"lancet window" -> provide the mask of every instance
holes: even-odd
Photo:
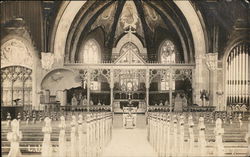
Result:
[[[101,59],[101,55],[100,48],[98,42],[93,39],[91,39],[87,41],[84,46],[83,53],[83,63],[93,64],[98,63],[100,63]]]
[[[175,46],[172,41],[168,40],[165,40],[160,46],[159,51],[160,49],[160,62],[163,63],[167,64],[171,64],[175,63],[176,56],[175,51]],[[161,90],[170,90],[170,88],[169,79],[162,79],[161,82],[160,86]],[[175,82],[176,81],[172,80],[172,90],[175,90]]]

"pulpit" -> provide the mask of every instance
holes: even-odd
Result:
[[[135,107],[123,107],[123,127],[127,129],[132,129],[136,127],[136,118],[137,108]]]

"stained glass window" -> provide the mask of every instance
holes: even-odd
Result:
[[[93,39],[91,39],[87,41],[84,46],[83,57],[83,62],[86,63],[91,64],[100,63],[101,61],[101,54],[99,45],[97,41]],[[100,90],[101,83],[97,81],[91,81],[91,84],[90,89],[93,90]]]
[[[169,40],[165,40],[162,44],[160,48],[160,55],[161,63],[175,63],[175,45]]]
[[[160,62],[163,63],[173,63],[171,64],[175,63],[176,54],[175,53],[175,46],[172,41],[168,40],[165,40],[161,45],[159,51],[160,49]],[[169,80],[170,79],[162,79],[160,85],[160,89],[163,90],[168,90],[170,89]],[[175,82],[176,81],[172,80],[172,90],[175,90]]]
[[[84,46],[83,58],[83,62],[86,63],[100,63],[101,58],[100,55],[100,49],[98,44],[97,41],[93,40],[95,39],[91,39],[87,41]]]

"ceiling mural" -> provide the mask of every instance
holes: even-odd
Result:
[[[27,47],[22,41],[16,39],[12,39],[10,40],[9,40],[2,45],[1,46],[1,66],[18,65],[23,65],[28,67],[32,67],[33,63],[32,55],[28,48]]]
[[[180,13],[174,13],[170,11],[173,6],[169,5],[168,8],[155,9],[158,8],[154,5],[159,5],[162,3],[158,3],[149,1],[139,1],[128,0],[124,1],[109,1],[97,2],[93,4],[85,11],[82,10],[74,20],[76,23],[73,22],[67,40],[65,56],[66,60],[74,61],[76,56],[81,52],[82,43],[90,37],[92,32],[98,33],[96,28],[101,28],[104,32],[104,50],[103,52],[105,56],[111,56],[112,52],[112,49],[116,47],[118,42],[130,31],[139,39],[142,44],[147,50],[148,56],[151,56],[151,59],[156,58],[154,55],[156,55],[158,50],[159,43],[170,36],[173,36],[177,47],[182,51],[183,44],[186,44],[186,47],[183,53],[187,53],[187,51],[191,50],[192,43],[188,45],[188,42],[192,42],[192,39],[187,39],[188,31],[185,27],[188,27],[188,23],[184,20],[182,21],[178,14]],[[166,15],[169,17],[173,17],[171,21]],[[162,33],[159,34],[159,28]],[[176,23],[180,23],[177,26]],[[176,33],[178,29],[179,33]],[[103,41],[99,41],[102,43]]]
[[[137,25],[139,21],[139,19],[137,11],[135,5],[133,1],[127,1],[124,6],[123,9],[123,10],[120,17],[120,22],[122,23],[123,29],[125,29],[131,26],[132,27],[136,29]]]
[[[109,34],[112,28],[113,23],[118,2],[116,1],[105,10],[104,9],[103,13],[99,16],[98,17],[91,27],[91,30],[93,30],[98,27],[101,26],[107,35],[108,34]]]
[[[143,25],[142,27],[141,19],[139,18],[137,10],[134,2],[132,1],[126,1],[126,3],[125,3],[119,19],[119,20],[115,34],[115,37],[116,39],[120,37],[119,36],[128,30],[131,29],[135,30],[137,34],[143,38],[144,38]]]
[[[145,16],[145,20],[147,24],[152,32],[155,32],[155,28],[159,26],[163,28],[164,28],[168,29],[166,25],[164,23],[162,19],[158,13],[151,7],[149,6],[144,2],[141,4],[143,4],[143,8]]]

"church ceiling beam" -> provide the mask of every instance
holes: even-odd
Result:
[[[113,48],[114,43],[114,39],[116,30],[120,15],[121,15],[122,9],[123,8],[126,1],[124,0],[120,1],[119,0],[115,15],[113,23],[110,34],[106,34],[110,37],[108,37],[107,46],[109,48]]]
[[[150,53],[152,52],[152,48],[154,47],[154,43],[152,39],[153,35],[153,33],[150,29],[146,22],[145,17],[144,11],[143,9],[142,2],[139,0],[134,0],[135,5],[137,9],[139,16],[141,20],[144,33],[146,46],[147,48],[147,52]],[[155,51],[154,49],[153,53]]]

